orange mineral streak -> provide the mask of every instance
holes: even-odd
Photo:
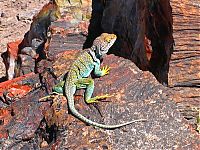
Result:
[[[0,139],[5,138],[5,139],[8,138],[8,133],[6,129],[5,128],[6,125],[8,125],[12,117],[11,115],[11,111],[7,108],[0,108]]]
[[[16,84],[12,85],[8,91],[8,96],[11,97],[16,97],[21,98],[31,91],[32,88],[30,86],[26,85],[23,85]]]
[[[0,96],[2,96],[5,91],[7,91],[11,90],[11,91],[14,95],[15,96],[19,94],[19,96],[20,96],[24,95],[23,96],[31,90],[31,87],[30,87],[26,85],[18,85],[17,82],[29,77],[33,75],[34,75],[34,73],[31,73],[15,78],[11,80],[10,80],[0,83]]]
[[[149,62],[150,61],[152,53],[151,41],[145,36],[144,42],[146,51],[146,55]]]
[[[18,46],[22,41],[23,40],[17,40],[13,42],[9,42],[7,45],[7,50],[11,56],[12,56],[16,59],[17,59],[18,53],[18,49],[19,51]]]

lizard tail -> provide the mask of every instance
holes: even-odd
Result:
[[[79,119],[84,122],[90,125],[92,125],[100,128],[107,129],[114,129],[119,128],[123,126],[124,126],[137,122],[146,121],[146,119],[133,120],[129,122],[124,123],[115,125],[107,125],[98,123],[91,120],[87,118],[81,114],[77,111],[74,105],[74,100],[72,97],[68,99],[68,103],[70,103],[69,108],[72,114]]]

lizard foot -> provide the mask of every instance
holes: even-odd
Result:
[[[108,74],[109,74],[110,68],[111,67],[106,66],[102,68],[103,75],[101,76],[104,76]]]
[[[97,96],[90,99],[86,100],[86,103],[90,104],[93,103],[98,103],[99,101],[100,100],[111,97],[114,95],[105,94],[107,95]]]
[[[51,94],[41,98],[37,101],[42,102],[46,99],[50,98],[54,98],[60,95],[63,96],[63,94],[56,92],[52,92]]]

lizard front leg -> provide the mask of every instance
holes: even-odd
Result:
[[[39,101],[43,101],[44,99],[53,98],[54,98],[59,95],[63,95],[63,87],[65,82],[63,81],[60,82],[52,88],[52,90],[53,92],[48,95],[43,97],[39,99]]]
[[[94,80],[90,78],[81,78],[83,79],[78,79],[75,84],[76,84],[77,89],[84,88],[86,88],[85,93],[85,97],[84,95],[85,102],[89,104],[92,103],[96,103],[99,101],[97,100],[104,99],[110,97],[111,97],[111,96],[107,94],[105,95],[93,97],[92,96],[94,89]]]
[[[94,74],[99,77],[105,76],[105,75],[109,74],[110,68],[111,67],[106,66],[101,69],[100,68],[100,61],[98,61],[94,63],[94,67],[95,65],[94,70]]]

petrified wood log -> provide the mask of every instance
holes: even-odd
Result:
[[[185,117],[192,122],[190,123],[194,123],[199,115],[200,107],[200,66],[200,38],[199,34],[200,28],[200,23],[199,16],[200,18],[199,9],[199,4],[200,4],[198,0],[184,1],[180,4],[180,1],[172,0],[171,3],[173,10],[173,14],[174,26],[173,24],[174,32],[175,48],[171,58],[169,76],[169,82],[170,86],[175,87],[172,89],[176,91],[176,95],[173,96],[178,105],[179,109]]]
[[[133,61],[137,66],[143,70],[150,70],[154,74],[158,81],[166,85],[168,84],[168,79],[169,63],[171,55],[173,48],[172,25],[172,14],[171,7],[168,0],[159,0],[161,1],[153,0],[112,0],[108,1],[105,1],[105,5],[99,1],[93,1],[93,9],[92,16],[89,28],[89,34],[88,39],[85,44],[85,47],[90,47],[93,41],[97,36],[103,32],[109,32],[117,34],[118,39],[111,53],[127,58]],[[145,39],[148,39],[152,52],[150,59],[148,61],[147,54],[147,47],[145,44]]]
[[[7,79],[11,80],[12,79],[31,72],[36,69],[35,68],[35,64],[42,59],[46,58],[46,55],[45,50],[48,46],[50,39],[50,35],[49,26],[52,24],[50,23],[61,17],[60,10],[60,8],[54,0],[47,3],[49,4],[44,5],[40,12],[33,17],[33,22],[32,22],[29,30],[24,36],[23,40],[19,43],[14,43],[16,47],[15,46],[15,51],[9,51],[9,44],[8,47],[7,52],[3,53],[4,61],[9,65],[6,65]],[[17,56],[14,55],[16,52]],[[60,0],[58,3],[61,2]],[[29,54],[32,53],[31,55]],[[37,58],[36,56],[37,53]]]
[[[95,89],[94,96],[106,94],[114,94],[113,98],[106,99],[111,102],[103,102],[98,104],[103,117],[102,118],[96,109],[91,106],[90,108],[84,104],[83,98],[82,96],[81,101],[76,100],[76,108],[83,114],[94,121],[110,124],[116,124],[118,122],[141,118],[148,118],[149,121],[142,123],[138,123],[127,126],[121,129],[117,129],[113,131],[104,131],[100,129],[96,129],[86,126],[75,118],[68,120],[66,131],[61,132],[61,136],[59,138],[56,146],[61,149],[67,146],[73,149],[94,149],[98,147],[102,150],[105,146],[109,149],[158,149],[162,146],[164,149],[176,147],[181,149],[186,146],[186,149],[197,149],[199,142],[198,136],[191,129],[187,124],[187,123],[176,109],[176,104],[167,96],[173,92],[159,84],[156,80],[150,73],[141,71],[130,61],[113,55],[108,55],[103,61],[103,65],[108,65],[111,67],[111,71],[109,75],[95,80]],[[63,57],[67,57],[67,51]],[[75,136],[77,140],[73,140]],[[68,145],[64,144],[68,142]],[[173,142],[176,141],[176,144]]]
[[[0,138],[2,139],[6,139],[9,137],[13,140],[28,140],[34,137],[35,132],[37,129],[43,117],[43,110],[50,108],[48,103],[41,104],[43,103],[38,103],[38,98],[46,94],[45,87],[40,84],[40,78],[38,74],[31,73],[24,76],[22,76],[11,81],[7,81],[3,83],[0,83],[0,97],[2,101],[3,97],[6,100],[0,102],[0,119],[2,123],[0,126]],[[7,136],[3,134],[1,133],[7,133]],[[14,144],[14,142],[11,143]],[[25,96],[28,95],[27,97]]]
[[[198,6],[199,2],[195,0],[189,1],[185,1],[180,5],[177,4],[180,3],[176,0],[172,0],[171,5],[172,3],[173,11],[174,27],[175,49],[174,53],[172,56],[170,74],[170,79],[171,85],[177,85],[182,83],[183,86],[187,86],[186,82],[187,83],[191,83],[190,85],[188,84],[188,86],[193,86],[191,85],[198,87],[200,86],[200,67],[199,69],[200,61],[200,39],[199,35],[200,25],[199,16],[200,18],[199,10]]]
[[[53,68],[56,76],[60,76],[67,72],[76,50],[63,52],[66,50],[75,49],[80,49],[86,38],[80,35],[67,35],[65,36],[57,34],[54,35],[48,53],[48,55],[56,60],[52,67],[52,62],[42,62],[38,66],[41,74],[31,78],[32,83],[35,85],[41,85],[41,89],[37,89],[25,96],[13,100],[11,105],[0,103],[1,107],[5,107],[0,110],[0,137],[5,138],[1,140],[0,149],[18,149],[22,148],[26,149],[33,148],[38,149],[42,147],[64,149],[161,149],[198,149],[200,144],[199,137],[196,132],[183,117],[178,110],[182,109],[182,113],[188,118],[193,118],[192,124],[196,123],[196,116],[198,115],[196,111],[191,111],[191,107],[199,107],[199,88],[192,88],[167,88],[158,83],[154,77],[148,72],[144,72],[140,70],[129,60],[112,55],[107,56],[103,61],[103,65],[110,65],[111,71],[109,75],[102,78],[95,79],[95,89],[94,96],[107,93],[115,95],[107,100],[111,102],[100,102],[96,107],[86,105],[83,100],[83,91],[80,91],[75,97],[75,104],[80,113],[95,121],[110,124],[114,124],[140,118],[147,118],[147,122],[136,123],[129,126],[111,131],[107,131],[87,126],[82,122],[68,114],[65,97],[59,96],[54,98],[50,108],[50,102],[42,102],[38,103],[38,99],[48,94],[55,83],[55,78],[43,70],[46,68]],[[187,51],[190,47],[183,43],[179,47],[172,57],[176,58],[176,60],[172,59],[172,66],[170,69],[170,85],[187,85],[189,78],[194,78],[194,87],[198,87],[198,73],[198,69],[188,68],[189,64],[198,63],[198,45],[194,53],[189,54]],[[100,15],[104,9],[103,4],[92,6],[97,7],[96,11],[100,11]],[[151,5],[153,10],[157,10],[158,7],[163,8],[162,3],[158,6]],[[175,0],[172,0],[173,8],[178,8]],[[189,58],[185,58],[180,50],[184,50]],[[55,128],[61,129],[62,124],[65,127],[63,131],[59,131]],[[178,74],[186,74],[186,80]],[[181,35],[174,39],[179,42],[179,38],[183,37]],[[192,4],[187,1],[185,6],[189,6]],[[191,74],[189,74],[187,69],[191,69]],[[112,48],[114,52],[119,49]],[[187,63],[182,62],[182,57]],[[144,37],[148,41],[150,37]],[[183,66],[184,70],[178,69]],[[126,1],[132,3],[137,1]],[[104,30],[100,29],[99,34]],[[107,6],[112,6],[107,2]],[[187,33],[184,29],[182,33]],[[175,23],[179,24],[178,19]],[[177,111],[177,102],[179,108]],[[96,33],[91,36],[95,37]],[[91,38],[90,35],[87,40]]]
[[[7,79],[11,80],[15,77],[29,73],[34,70],[36,72],[37,63],[42,59],[46,58],[48,46],[51,39],[51,33],[58,32],[63,35],[71,33],[80,32],[83,34],[87,34],[87,29],[91,12],[89,8],[91,8],[91,0],[85,1],[80,5],[81,1],[72,2],[74,3],[69,4],[70,1],[68,1],[67,9],[66,7],[67,12],[63,13],[63,17],[61,23],[61,28],[57,23],[55,29],[53,23],[60,15],[60,10],[59,6],[63,5],[64,0],[56,1],[51,1],[42,8],[38,14],[33,17],[33,21],[28,32],[24,36],[24,40],[10,43],[9,42],[7,52],[3,54],[3,57],[6,65]],[[33,54],[38,54],[35,56],[30,55],[30,51]],[[49,28],[52,23],[51,30]],[[9,50],[12,48],[12,51]]]
[[[83,96],[75,98],[76,107],[80,113],[95,121],[108,124],[114,124],[128,121],[133,119],[146,118],[146,122],[135,123],[122,128],[111,131],[107,131],[88,126],[79,120],[70,115],[66,115],[67,111],[66,100],[61,98],[54,102],[53,108],[48,106],[48,102],[41,102],[42,106],[38,112],[38,106],[37,102],[41,94],[35,93],[28,95],[24,98],[15,102],[13,107],[19,103],[19,108],[24,107],[23,103],[30,106],[28,112],[26,107],[19,112],[17,109],[13,109],[14,114],[13,119],[17,117],[16,121],[12,122],[8,130],[8,136],[17,138],[18,140],[35,138],[29,142],[23,141],[13,144],[12,138],[4,141],[2,144],[6,148],[10,148],[10,147],[18,149],[24,147],[35,147],[39,148],[41,143],[45,141],[50,142],[54,142],[43,137],[40,133],[42,129],[41,124],[34,137],[33,133],[36,129],[35,125],[39,125],[42,118],[40,113],[42,109],[47,121],[49,125],[56,124],[60,126],[65,125],[65,130],[57,132],[54,144],[48,147],[56,147],[60,149],[68,148],[75,149],[94,149],[98,148],[119,149],[158,149],[161,147],[165,149],[174,147],[176,148],[197,149],[199,142],[198,136],[179,112],[178,112],[174,101],[167,96],[174,92],[160,84],[159,84],[151,73],[141,71],[129,60],[112,55],[109,55],[104,58],[102,65],[107,65],[111,67],[110,74],[104,77],[95,79],[95,90],[94,95],[113,94],[113,97],[106,100],[109,102],[101,102],[97,104],[103,118],[95,107],[86,105],[83,100]],[[75,51],[68,51],[59,56],[66,57],[65,61],[67,62],[71,52],[76,53]],[[33,126],[31,121],[33,116],[38,116]],[[61,75],[66,71],[57,67],[57,68]],[[56,65],[59,66],[63,63],[63,59],[59,64],[57,59]],[[47,76],[45,81],[51,81],[52,79]],[[19,123],[17,120],[23,120],[23,118],[27,118],[25,120]],[[83,95],[83,91],[79,91],[79,95]],[[49,128],[42,128],[47,132]],[[44,109],[45,104],[47,104],[47,109]],[[50,134],[57,131],[51,130]],[[34,94],[34,101],[30,101],[33,97]],[[44,93],[44,90],[38,90]]]

